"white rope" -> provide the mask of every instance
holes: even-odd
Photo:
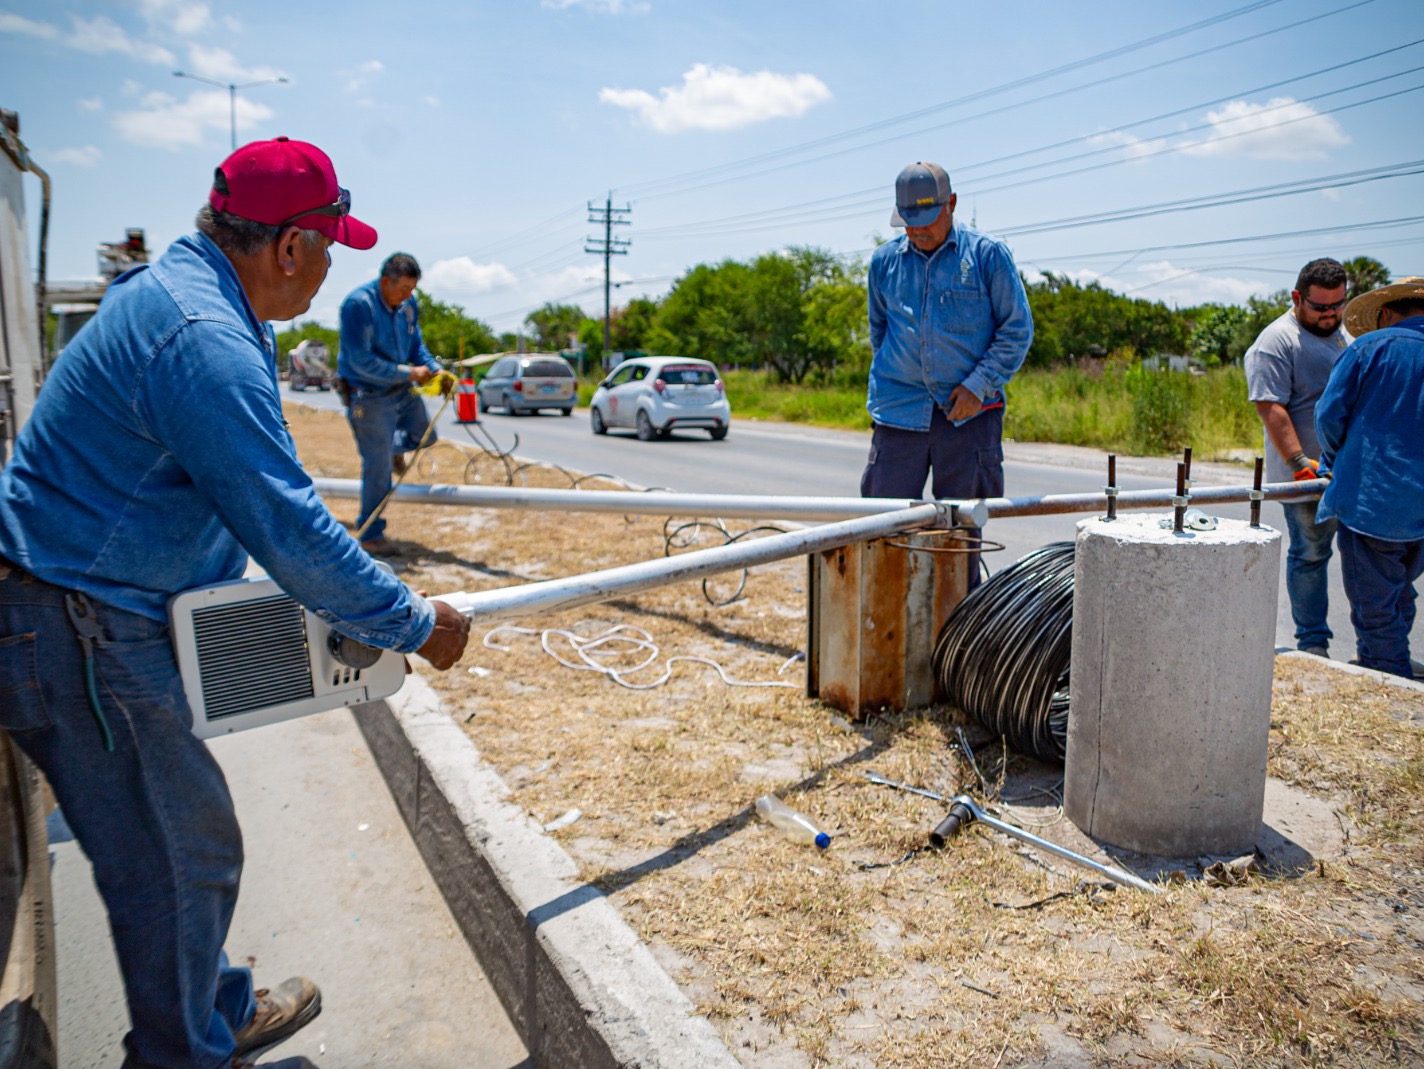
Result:
[[[533,636],[538,635],[544,651],[561,665],[572,670],[599,672],[625,688],[637,690],[655,689],[671,679],[673,665],[679,661],[711,666],[726,686],[796,688],[799,684],[777,681],[744,681],[731,678],[718,662],[703,657],[680,655],[668,657],[661,676],[652,682],[633,682],[625,677],[649,667],[660,658],[660,650],[646,630],[628,625],[617,625],[587,639],[573,631],[558,629],[538,630],[511,625],[501,625],[488,632],[482,641],[486,648],[508,652],[512,647],[495,642],[493,637],[503,632]],[[603,659],[624,658],[640,653],[646,654],[632,667],[617,667],[604,663]],[[551,646],[551,640],[561,640],[567,643],[577,660],[570,659]]]

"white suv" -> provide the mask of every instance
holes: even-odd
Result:
[[[727,436],[730,422],[730,407],[715,365],[705,360],[662,356],[624,360],[597,388],[589,404],[592,433],[605,434],[611,427],[633,427],[641,441],[667,436],[675,429],[698,428],[707,430],[713,440],[721,440]]]

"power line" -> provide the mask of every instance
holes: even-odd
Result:
[[[1194,242],[1149,246],[1131,250],[1127,249],[1110,250],[1093,253],[1079,253],[1063,255],[1057,258],[1075,260],[1116,257],[1128,254],[1137,255],[1154,252],[1165,252],[1237,244],[1242,244],[1304,236],[1321,236],[1387,227],[1396,227],[1424,223],[1424,215],[1418,215],[1325,227],[1315,227],[1297,230]]]
[[[661,239],[702,234],[747,232],[740,229],[726,229],[728,224],[756,220],[775,215],[778,223],[827,221],[853,217],[872,207],[879,209],[885,195],[883,187],[877,187],[796,204],[691,223],[646,229],[642,235]],[[1424,44],[1423,38],[1410,43],[1280,81],[1244,90],[1128,123],[1109,129],[1062,140],[1055,143],[957,167],[956,174],[1082,142],[1100,138],[1256,93],[1267,91],[1373,59],[1406,48]],[[1296,104],[1313,101],[1419,71],[1424,67],[1414,67],[1284,104],[1271,106],[1256,115],[1283,110]],[[1122,146],[1113,145],[988,176],[984,179],[1001,177],[1116,151]],[[860,203],[841,205],[838,215],[825,215],[833,202],[852,200]],[[1210,122],[1175,133],[1184,134],[1211,127]],[[1391,94],[1344,106],[1352,107],[1386,98]],[[1300,121],[1332,112],[1319,112],[1293,121]],[[1228,137],[1243,136],[1256,130]]]
[[[1308,18],[1289,23],[1186,54],[1047,93],[927,127],[800,160],[784,163],[715,181],[642,195],[641,200],[652,200],[721,186],[730,181],[737,181],[794,168],[937,131],[979,119],[989,117],[1150,72],[1281,33],[1364,6],[1375,0],[1357,0],[1357,2]],[[946,108],[984,94],[976,94],[938,106]],[[835,135],[807,145],[836,141],[850,135]],[[766,158],[775,157],[780,153],[766,153]],[[790,154],[794,149],[780,150]]]
[[[626,195],[645,192],[661,186],[703,178],[807,151],[929,115],[947,109],[1020,88],[1158,44],[1271,6],[1280,0],[1258,0],[1252,3],[1206,19],[1040,72],[970,93],[952,100],[861,126],[850,130],[727,163],[621,187],[619,191]],[[1359,7],[1374,0],[1360,0]]]
[[[1016,236],[1050,232],[1174,213],[1289,196],[1330,188],[1335,188],[1424,173],[1424,160],[1415,160],[1375,168],[1215,194],[1069,217],[998,230],[1000,236]]]

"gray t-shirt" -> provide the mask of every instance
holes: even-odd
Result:
[[[1305,454],[1312,459],[1319,459],[1320,451],[1315,429],[1315,408],[1337,359],[1352,339],[1342,326],[1328,337],[1321,337],[1303,328],[1290,309],[1263,330],[1244,357],[1249,401],[1275,401],[1286,408]],[[1271,482],[1291,481],[1294,472],[1265,434],[1266,481]]]

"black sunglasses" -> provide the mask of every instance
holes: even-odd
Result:
[[[301,211],[276,224],[280,227],[285,227],[298,219],[313,215],[333,216],[339,218],[349,215],[351,208],[351,195],[347,189],[339,188],[337,201],[331,204]]]
[[[1308,298],[1303,298],[1304,303],[1308,305],[1317,312],[1323,312],[1342,309],[1346,304],[1348,300],[1343,299],[1339,301],[1326,303],[1317,302]]]

